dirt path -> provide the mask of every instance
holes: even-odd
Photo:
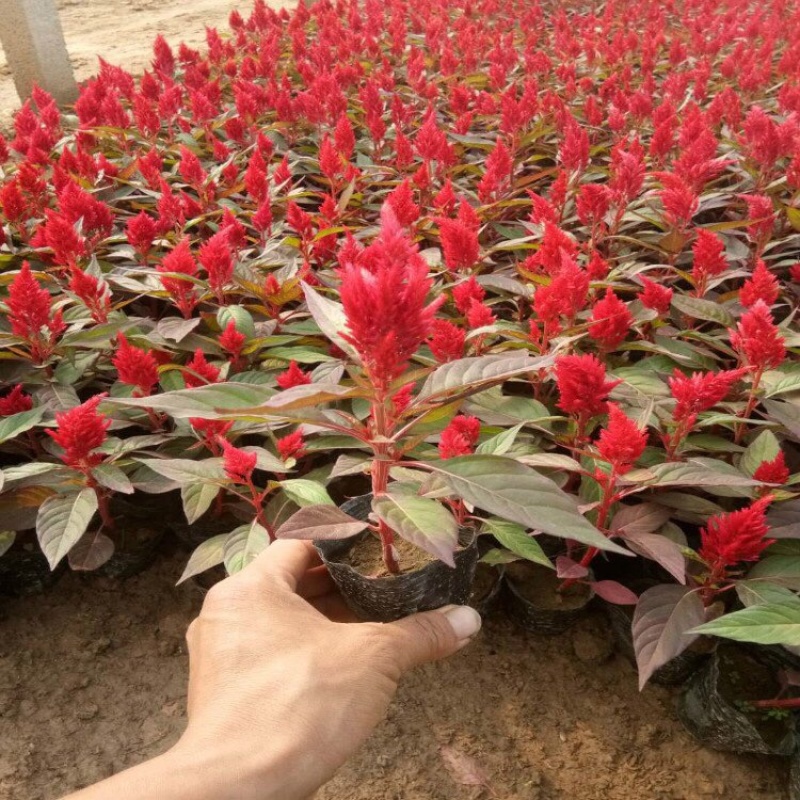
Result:
[[[319,796],[319,800],[689,800],[742,797],[748,800],[782,800],[786,769],[782,762],[718,754],[698,747],[674,720],[671,692],[655,687],[639,695],[632,666],[608,651],[604,621],[599,615],[565,636],[543,639],[516,632],[501,616],[488,622],[480,640],[450,662],[422,669],[405,682],[388,718],[354,761]],[[177,738],[182,727],[186,662],[182,633],[202,600],[198,588],[174,586],[183,556],[169,558],[144,575],[114,587],[68,574],[50,594],[24,600],[0,600],[0,797],[18,800],[48,800],[159,753]],[[484,771],[494,792],[459,784],[445,768],[443,756],[468,755]]]
[[[67,47],[78,79],[84,80],[96,72],[99,57],[138,73],[149,65],[152,57],[152,43],[158,33],[163,33],[172,44],[182,41],[193,47],[202,46],[205,41],[205,26],[226,28],[230,10],[237,9],[245,16],[250,13],[251,0],[139,0],[58,0]],[[14,110],[19,102],[4,55],[0,49],[0,125],[6,127]],[[278,7],[284,4],[283,0],[272,0],[272,5]]]

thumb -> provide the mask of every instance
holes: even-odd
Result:
[[[398,667],[404,672],[422,664],[444,658],[454,653],[466,645],[481,628],[482,621],[479,612],[468,606],[450,605],[437,610],[413,615],[392,623],[384,624],[384,630],[394,642]]]

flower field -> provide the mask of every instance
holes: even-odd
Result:
[[[327,559],[342,540],[375,544],[374,573],[397,583],[425,569],[487,576],[522,627],[538,633],[565,629],[588,603],[607,608],[641,680],[688,684],[683,696],[700,691],[700,677],[741,657],[767,671],[775,691],[737,698],[723,731],[711,737],[684,721],[702,742],[720,749],[793,756],[800,633],[800,348],[800,8],[791,2],[564,2],[439,0],[433,4],[326,2],[275,12],[258,0],[248,18],[233,11],[228,32],[209,29],[204,52],[156,40],[151,68],[138,77],[105,62],[64,114],[43,91],[23,106],[0,152],[0,588],[24,572],[29,583],[49,584],[63,568],[126,576],[157,557],[162,533],[130,525],[137,507],[156,512],[187,549],[186,581],[213,567],[236,573],[276,538],[314,539]],[[791,739],[733,736],[744,720],[755,730],[766,715],[792,727]],[[549,590],[544,617],[569,610],[569,619],[546,623],[534,601]],[[368,494],[368,510],[360,518],[345,501]],[[687,662],[680,678],[670,682],[665,671]]]

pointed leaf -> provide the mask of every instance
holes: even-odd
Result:
[[[637,595],[628,588],[616,581],[610,580],[593,581],[589,584],[598,596],[607,602],[618,605],[636,605],[639,599]]]
[[[588,567],[584,566],[573,559],[566,556],[558,556],[556,559],[556,571],[558,579],[567,580],[580,580],[586,577],[589,573]]]
[[[41,420],[44,414],[45,408],[39,407],[1,418],[0,419],[0,444],[12,439],[37,425]]]
[[[101,485],[115,492],[126,494],[134,494],[134,488],[127,475],[118,467],[113,464],[106,463],[99,465],[92,470],[92,474]]]
[[[139,459],[140,462],[156,473],[180,484],[194,484],[198,482],[204,482],[216,485],[227,482],[223,466],[223,459],[216,457],[201,460],[183,459]]]
[[[652,533],[634,533],[625,534],[625,542],[633,551],[656,562],[672,575],[681,584],[686,584],[686,564],[682,549],[678,544],[660,534]]]
[[[200,544],[193,552],[177,584],[181,583],[189,578],[215,566],[223,563],[225,544],[231,534],[221,534],[212,537]]]
[[[49,498],[39,507],[36,523],[36,530],[40,545],[52,569],[57,565],[84,534],[98,507],[97,497],[93,489],[86,488],[77,493],[56,495]]]
[[[350,516],[334,505],[310,505],[300,509],[281,525],[276,532],[276,539],[320,540],[341,539],[356,535],[367,527],[368,523],[357,520]]]
[[[372,505],[375,514],[393,530],[405,539],[438,558],[451,567],[455,567],[454,553],[458,546],[458,524],[450,512],[438,501],[412,495],[388,492],[390,493],[373,498]]]
[[[498,541],[505,548],[516,555],[549,568],[553,568],[553,564],[544,552],[536,538],[530,535],[522,525],[495,518],[489,518],[483,521],[484,526]]]
[[[299,506],[327,505],[331,506],[335,505],[324,486],[319,482],[307,479],[291,479],[280,482],[280,485],[287,497]]]
[[[694,628],[691,632],[698,635],[713,635],[741,642],[748,642],[765,645],[776,644],[787,646],[800,646],[800,598],[794,597],[756,605],[723,616]]]
[[[181,496],[184,513],[188,523],[192,524],[202,517],[214,501],[220,492],[220,488],[217,484],[202,482],[188,482],[181,485]]]
[[[739,465],[740,469],[750,476],[752,476],[763,461],[772,461],[777,457],[780,451],[780,445],[774,434],[769,430],[763,430],[759,434],[747,448],[743,454]]]
[[[755,580],[741,580],[736,583],[736,592],[741,602],[747,607],[755,605],[786,601],[785,600],[797,597],[792,591],[782,586],[765,581]]]
[[[727,329],[734,326],[735,320],[729,311],[717,302],[694,297],[687,294],[676,294],[672,297],[672,305],[680,311],[695,319],[699,319],[714,322]]]
[[[492,383],[499,383],[514,376],[547,368],[554,363],[554,356],[532,357],[528,355],[498,355],[494,356],[470,357],[442,364],[429,376],[416,398],[415,403],[449,393],[457,393],[463,396],[466,389],[470,393],[484,389]]]
[[[268,547],[270,542],[268,531],[254,520],[253,522],[239,527],[229,534],[223,548],[224,564],[229,575],[233,575],[243,569],[264,550]]]
[[[634,614],[632,628],[633,641],[639,673],[639,685],[640,691],[655,671],[685,650],[699,635],[689,632],[704,622],[704,606],[697,593],[681,586],[661,585],[648,589],[640,597]]]
[[[342,336],[342,332],[348,330],[347,318],[342,305],[327,298],[318,293],[306,283],[302,283],[302,288],[305,296],[307,307],[318,327],[327,338],[350,356],[359,364],[360,360],[354,347]]]
[[[530,529],[573,540],[603,550],[627,554],[626,550],[607,538],[579,513],[575,500],[558,488],[553,481],[513,459],[501,456],[482,456],[466,456],[434,462],[425,465],[432,471],[444,475],[455,493],[474,506]]]
[[[244,409],[252,413],[290,410],[315,406],[332,401],[359,396],[361,393],[355,388],[334,384],[311,383],[298,386],[279,392],[271,397],[268,401],[258,408]]]
[[[649,503],[644,503],[636,505],[622,506],[614,516],[611,525],[611,529],[617,531],[624,536],[641,533],[652,533],[659,530],[670,518],[671,512],[666,508]]]

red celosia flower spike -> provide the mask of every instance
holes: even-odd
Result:
[[[300,429],[276,441],[278,452],[282,460],[286,461],[291,458],[298,459],[305,455],[305,441]]]
[[[414,201],[414,196],[410,183],[407,178],[395,189],[388,195],[387,200],[391,206],[400,224],[406,227],[411,225],[419,219],[420,215],[420,208]]]
[[[589,335],[599,343],[605,350],[612,350],[624,341],[633,323],[633,317],[626,304],[619,299],[612,289],[608,288],[604,297],[595,304],[592,311],[592,315],[589,327]]]
[[[607,381],[605,365],[593,354],[583,355],[568,355],[558,357],[555,364],[555,375],[560,397],[558,406],[567,413],[586,418],[605,413],[607,409],[607,399],[612,389],[622,381]]]
[[[446,363],[463,357],[466,339],[466,332],[447,320],[437,319],[433,321],[432,335],[428,343],[434,358],[440,363]]]
[[[195,352],[192,359],[186,363],[186,369],[184,372],[184,381],[187,388],[194,388],[212,383],[216,383],[219,379],[220,374],[220,370],[207,361],[202,351],[198,348]]]
[[[726,398],[734,384],[746,374],[746,370],[739,369],[726,371],[702,373],[696,372],[687,376],[676,369],[668,382],[673,397],[678,401],[673,413],[673,418],[677,421],[685,421],[699,413],[709,410]]]
[[[0,399],[0,417],[4,417],[31,410],[33,406],[33,401],[30,395],[26,394],[23,390],[22,384],[16,384],[10,392]]]
[[[663,286],[641,275],[640,279],[644,288],[640,293],[638,297],[641,302],[645,307],[656,311],[660,314],[666,314],[669,310],[673,295],[673,289]]]
[[[296,361],[291,361],[287,370],[277,376],[276,380],[281,389],[286,390],[297,386],[310,384],[312,380],[310,376],[300,369]]]
[[[58,338],[66,327],[60,310],[51,315],[51,298],[49,293],[41,287],[31,272],[28,262],[23,262],[22,268],[10,285],[7,303],[10,312],[8,317],[12,332],[27,342],[32,358],[36,363],[43,363],[52,353]]]
[[[208,275],[209,286],[216,295],[219,302],[224,304],[224,286],[229,283],[233,276],[234,268],[233,256],[231,250],[229,237],[225,231],[221,230],[204,242],[200,249],[198,257],[200,264],[206,271]]]
[[[701,546],[698,553],[718,578],[723,578],[727,568],[733,567],[740,563],[757,561],[764,550],[775,541],[764,538],[770,530],[764,513],[772,498],[768,495],[755,501],[748,507],[738,511],[716,515],[710,518],[706,526],[701,532]]]
[[[751,277],[745,282],[740,291],[740,300],[743,306],[750,307],[760,300],[770,306],[777,301],[780,291],[780,285],[777,279],[770,271],[762,259],[758,259]]]
[[[455,285],[452,290],[453,294],[453,299],[457,308],[461,314],[466,315],[473,302],[482,303],[486,294],[485,289],[481,286],[473,275],[467,280]]]
[[[128,241],[134,249],[142,258],[146,258],[159,232],[158,227],[158,223],[149,215],[143,211],[129,220],[126,227],[126,233]]]
[[[246,336],[238,331],[234,321],[230,320],[218,340],[221,347],[230,354],[231,359],[235,361],[240,357],[244,345],[247,340]]]
[[[111,304],[110,294],[105,283],[75,265],[71,270],[71,276],[69,284],[69,289],[86,305],[95,321],[99,323],[107,322]]]
[[[152,353],[132,346],[128,342],[125,336],[121,332],[117,337],[117,350],[113,360],[120,382],[135,387],[134,396],[149,396],[159,380],[158,369],[158,364]]]
[[[61,460],[72,468],[87,472],[103,460],[103,455],[92,452],[106,441],[107,431],[111,424],[110,419],[97,411],[98,404],[104,399],[105,393],[90,399],[82,404],[67,411],[56,413],[56,430],[46,431],[64,451]]]
[[[224,438],[220,438],[219,442],[223,450],[223,465],[226,476],[235,483],[248,485],[252,480],[252,476],[257,463],[257,454],[254,452],[250,453],[234,446]]]
[[[464,415],[458,415],[452,419],[448,425],[442,432],[438,447],[440,456],[444,459],[471,454],[480,434],[480,420],[475,417]]]
[[[609,421],[607,426],[601,433],[597,443],[597,449],[601,458],[611,464],[616,474],[622,475],[629,471],[644,451],[647,441],[647,433],[643,431],[615,404],[609,404]]]
[[[756,469],[753,475],[754,480],[765,483],[778,484],[782,485],[787,483],[790,476],[790,472],[786,464],[784,454],[781,450],[778,454],[775,459],[768,461],[762,461]]]
[[[472,269],[478,262],[480,250],[477,233],[474,229],[458,219],[448,219],[444,218],[439,220],[442,250],[445,264],[452,271]]]
[[[785,339],[780,333],[764,300],[758,300],[742,317],[735,331],[730,331],[731,343],[738,352],[744,363],[758,370],[773,369],[781,365],[786,355]]]
[[[728,267],[724,244],[718,236],[704,228],[697,231],[697,236],[692,248],[694,259],[692,273],[696,289],[696,294],[700,296],[705,293],[705,288],[709,277],[714,277],[723,273]]]
[[[188,239],[184,238],[176,246],[163,260],[157,269],[161,276],[161,282],[164,288],[170,295],[185,319],[189,319],[198,301],[198,297],[193,282],[175,276],[182,275],[194,278],[197,274],[198,268],[191,252]]]
[[[426,306],[426,299],[432,285],[427,266],[415,246],[403,231],[389,205],[385,203],[381,211],[382,223],[380,236],[353,261],[340,262],[341,298],[347,320],[348,331],[345,336],[358,352],[376,388],[384,393],[392,380],[403,373],[410,358],[430,335],[435,313],[444,300],[444,295]]]

